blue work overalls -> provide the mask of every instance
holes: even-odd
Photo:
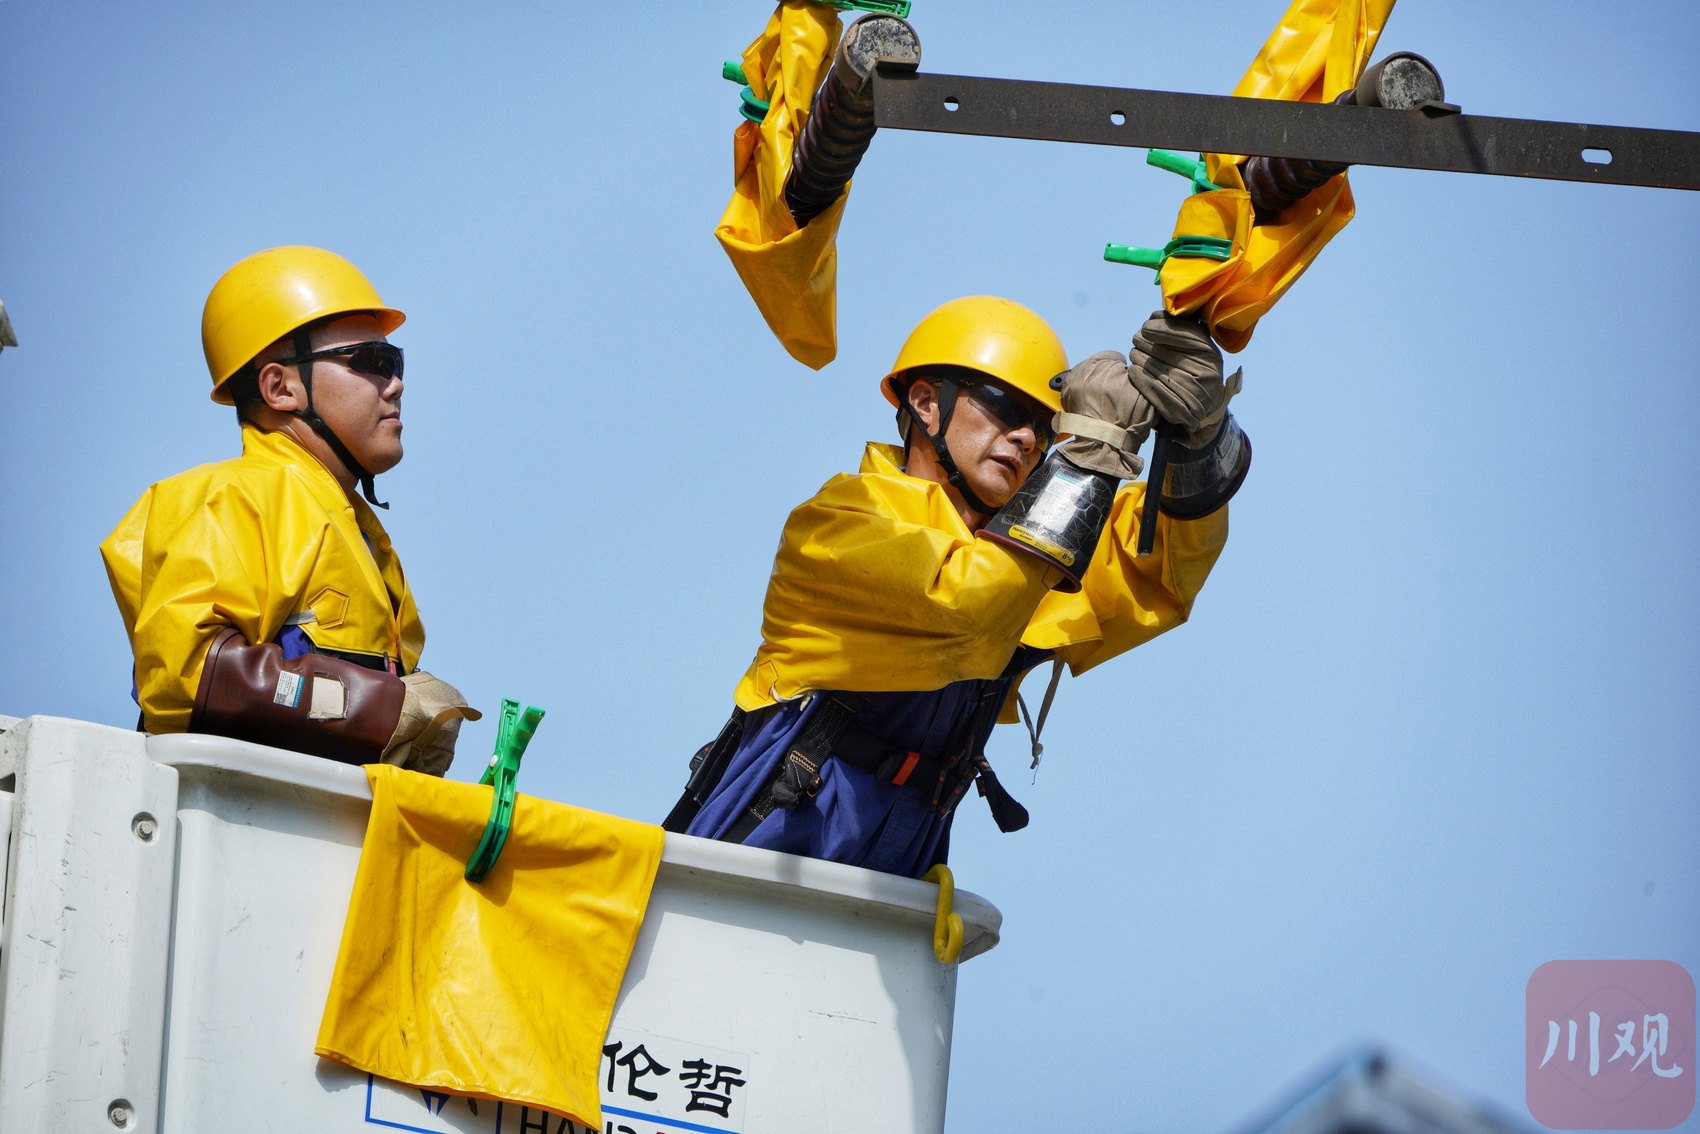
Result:
[[[912,787],[883,783],[872,773],[833,758],[822,766],[819,792],[789,809],[776,808],[743,840],[743,844],[914,877],[947,860],[952,812],[933,809],[929,795]],[[853,717],[854,724],[895,750],[917,752],[930,760],[948,761],[972,742],[975,710],[992,685],[1000,705],[1023,672],[1049,657],[1049,652],[1020,647],[1006,675],[987,680],[965,680],[931,691],[875,694],[873,706]],[[818,696],[774,704],[748,715],[734,755],[724,774],[686,830],[688,834],[709,838],[723,838],[776,775],[788,751],[824,699]]]

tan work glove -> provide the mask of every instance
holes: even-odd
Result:
[[[451,765],[461,720],[480,720],[483,713],[471,707],[457,689],[426,672],[418,671],[401,678],[405,688],[404,701],[395,731],[385,748],[382,759],[385,763],[436,776],[443,776]]]
[[[1232,397],[1241,389],[1241,371],[1224,380],[1222,354],[1203,324],[1192,318],[1171,316],[1162,311],[1155,312],[1134,336],[1129,371],[1130,382],[1148,399],[1160,418],[1188,430],[1194,448],[1208,443],[1214,436]]]
[[[1137,478],[1144,465],[1137,453],[1154,424],[1154,412],[1150,403],[1130,382],[1127,360],[1118,352],[1104,351],[1091,356],[1063,374],[1060,388],[1063,411],[1054,421],[1058,433],[1074,435],[1058,447],[1071,462],[1085,469],[1125,479]]]

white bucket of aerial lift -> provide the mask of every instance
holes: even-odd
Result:
[[[371,803],[361,769],[221,738],[185,735],[153,737],[80,721],[0,718],[0,844],[7,848],[0,941],[0,1131],[407,1131],[573,1134],[582,1128],[531,1109],[410,1088],[373,1078],[312,1054]],[[648,911],[619,996],[602,1063],[605,1134],[832,1131],[937,1132],[943,1128],[957,968],[938,963],[931,948],[936,888],[916,880],[670,834]],[[958,889],[968,959],[996,945],[1001,916],[988,902]]]

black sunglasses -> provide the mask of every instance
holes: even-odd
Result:
[[[1042,452],[1048,449],[1053,442],[1052,415],[1048,409],[1034,406],[1021,396],[994,384],[972,380],[956,380],[961,392],[971,398],[1011,430],[1025,427],[1032,427],[1037,448]]]
[[[348,369],[356,372],[384,379],[401,378],[403,374],[403,350],[388,342],[370,341],[329,348],[276,361],[281,365],[293,365],[326,357],[348,355]]]

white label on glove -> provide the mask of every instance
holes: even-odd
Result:
[[[274,703],[290,708],[295,708],[299,704],[302,681],[302,676],[287,672],[280,672],[274,694]]]
[[[334,720],[343,719],[345,715],[345,689],[340,680],[319,675],[312,680],[310,703],[309,720]]]

